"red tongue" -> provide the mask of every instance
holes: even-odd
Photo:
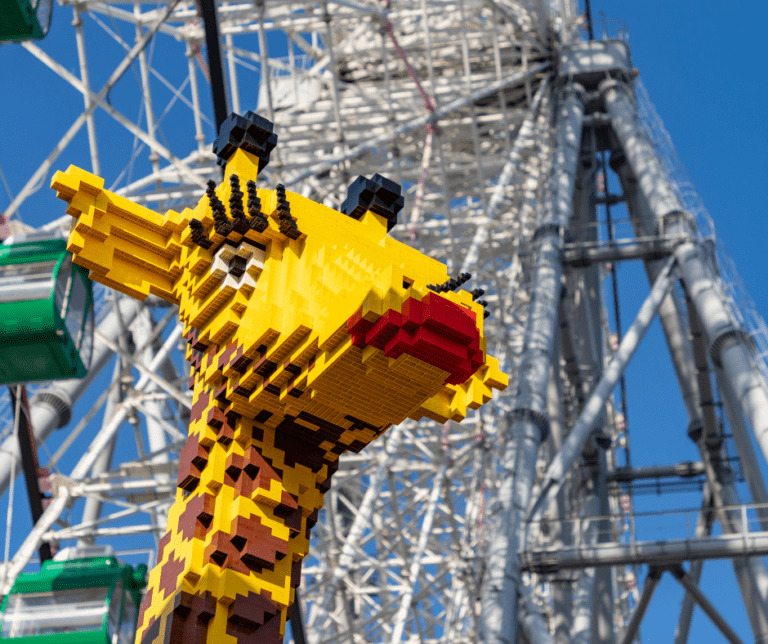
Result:
[[[349,318],[346,326],[355,346],[362,348],[369,345],[382,350],[388,358],[397,358],[405,353],[450,373],[445,384],[459,384],[464,382],[483,364],[483,357],[479,345],[479,332],[476,326],[474,313],[434,293],[428,293],[421,302],[410,297],[403,305],[401,314],[390,309],[374,323],[366,321],[359,311]]]

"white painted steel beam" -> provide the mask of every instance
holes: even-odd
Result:
[[[654,592],[661,578],[662,572],[659,568],[651,567],[645,582],[642,593],[621,640],[621,644],[631,644],[637,633],[641,622],[644,616]]]
[[[87,108],[75,121],[38,169],[12,201],[5,211],[5,216],[9,217],[14,214],[21,203],[35,190],[35,186],[46,177],[48,172],[59,155],[74,137],[90,115],[108,94],[110,90],[128,69],[136,57],[149,43],[156,32],[172,12],[180,0],[170,0],[168,4],[155,23],[134,46],[113,72],[98,94]]]
[[[562,233],[571,216],[577,166],[580,151],[584,108],[580,87],[567,87],[561,93],[561,102],[557,114],[555,158],[548,184],[549,195],[543,220],[534,236],[534,263],[531,298],[511,427],[508,431],[507,443],[501,465],[502,471],[499,493],[501,515],[489,546],[487,572],[481,599],[481,639],[486,644],[512,644],[517,637],[517,592],[524,592],[517,567],[517,552],[521,542],[521,529],[534,480],[536,459],[540,443],[547,430],[547,390],[561,291],[562,261]]]
[[[660,306],[673,284],[672,270],[675,259],[670,258],[659,275],[651,291],[638,312],[635,320],[628,330],[585,405],[561,449],[551,461],[543,480],[541,491],[528,510],[528,521],[537,521],[561,488],[568,472],[580,457],[585,444],[594,429],[595,423],[603,411],[606,401],[612,393],[653,320]]]
[[[30,405],[31,418],[35,440],[38,445],[43,444],[53,431],[62,426],[62,422],[69,419],[61,417],[60,404],[63,403],[70,408],[88,389],[114,354],[107,344],[96,337],[94,341],[92,360],[88,373],[84,378],[59,381],[51,385],[48,389],[37,392]],[[4,493],[8,486],[11,468],[11,461],[18,459],[18,442],[15,435],[6,439],[0,448],[0,494]],[[105,317],[98,327],[105,339],[116,340],[119,330],[114,311]],[[143,305],[138,301],[126,298],[120,301],[120,311],[125,321],[130,323]],[[18,465],[15,472],[20,473]]]
[[[672,570],[673,575],[693,598],[731,644],[742,644],[742,641],[734,631],[692,580],[685,572],[681,566],[675,566]]]
[[[711,358],[717,367],[721,367],[732,388],[734,394],[751,425],[764,456],[768,460],[768,390],[747,346],[748,339],[734,321],[728,309],[725,297],[695,235],[695,224],[674,193],[656,153],[640,127],[626,86],[615,81],[603,81],[601,90],[613,128],[659,228],[667,234],[679,234],[683,242],[675,252],[683,282],[701,320],[708,341]]]
[[[489,225],[494,222],[497,212],[504,200],[507,187],[519,171],[519,167],[521,163],[521,153],[524,147],[531,144],[531,138],[534,132],[534,122],[538,114],[542,102],[549,87],[550,81],[548,77],[540,86],[535,96],[528,115],[519,130],[511,151],[494,189],[485,214],[487,222],[477,227],[472,242],[466,252],[459,273],[467,272],[478,263],[480,249],[484,247],[489,237]]]
[[[19,574],[25,567],[42,541],[45,534],[50,530],[66,507],[70,498],[68,493],[64,487],[62,494],[53,499],[15,554],[5,580],[5,588],[1,589],[2,594],[6,594]],[[88,475],[103,450],[108,446],[126,418],[131,408],[130,399],[117,406],[111,421],[100,430],[70,474],[70,478],[76,481]],[[165,344],[155,357],[150,365],[152,371],[157,370],[161,362],[168,358],[168,353],[178,338],[173,342]],[[141,376],[135,387],[135,391],[142,392],[154,382],[147,374]]]
[[[585,544],[562,547],[556,550],[540,549],[529,549],[520,553],[520,570],[552,572],[557,570],[584,569],[611,566],[630,566],[634,565],[669,566],[688,561],[715,559],[728,559],[736,557],[756,557],[768,555],[768,532],[745,532],[712,537],[703,537],[654,541],[636,541],[632,543],[603,543],[592,545]]]

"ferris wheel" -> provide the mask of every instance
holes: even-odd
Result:
[[[658,231],[588,216],[547,230],[545,210],[612,204],[608,189],[597,187],[613,142],[602,104],[606,78],[632,87],[640,126],[662,158],[673,185],[685,187],[665,132],[633,69],[624,26],[606,23],[601,39],[592,38],[576,3],[568,0],[370,0],[137,3],[86,0],[56,5],[49,39],[18,44],[47,71],[63,117],[49,133],[47,147],[4,208],[16,240],[65,236],[70,219],[47,192],[52,172],[74,163],[105,179],[105,188],[160,213],[193,205],[221,175],[212,147],[221,113],[254,111],[272,122],[279,141],[259,181],[285,188],[338,210],[356,176],[380,173],[402,186],[406,204],[391,235],[448,265],[449,274],[470,273],[491,314],[485,322],[488,347],[511,378],[506,392],[461,423],[405,422],[361,452],[342,457],[304,564],[299,606],[292,619],[293,642],[332,642],[497,642],[489,632],[488,586],[499,561],[494,549],[508,516],[515,458],[520,435],[510,431],[523,417],[541,429],[542,447],[528,456],[532,494],[547,495],[545,475],[583,410],[610,357],[621,353],[621,332],[611,320],[602,291],[615,260],[669,257],[673,243]],[[44,541],[56,549],[110,545],[125,562],[152,565],[176,488],[179,453],[185,441],[192,400],[177,310],[151,295],[143,304],[96,284],[93,291],[94,339],[86,377],[30,384],[30,418],[41,460],[50,472],[51,498],[44,515],[27,536],[22,509],[8,509],[10,539],[3,574],[4,594]],[[626,639],[645,594],[637,583],[637,562],[627,561],[570,576],[528,560],[517,568],[520,632],[531,643],[559,641],[564,627],[590,632],[595,618]],[[577,450],[587,464],[614,476],[603,490],[579,469],[564,483],[555,515],[574,528],[595,517],[582,536],[593,543],[621,542],[631,530],[633,495],[618,475],[629,445],[621,397],[601,400],[599,429]],[[567,294],[554,310],[564,320],[552,369],[562,389],[545,400],[546,415],[520,405],[528,374],[542,276],[536,245],[553,232],[562,239]],[[6,493],[20,470],[13,411],[8,397],[1,407],[0,491]],[[527,549],[570,543],[563,529],[543,521],[528,524]],[[734,317],[743,314],[744,301],[726,255],[716,253]],[[742,315],[758,371],[764,368],[763,321]],[[575,121],[604,166],[589,165]],[[211,58],[211,6],[214,10],[221,59]],[[706,238],[707,213],[684,199]],[[689,474],[706,479],[705,457]],[[630,185],[616,154],[613,169]],[[601,595],[612,598],[604,607],[587,598]],[[45,217],[28,216],[45,202]]]

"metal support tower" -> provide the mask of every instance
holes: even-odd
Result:
[[[215,2],[226,96],[218,99],[236,111],[255,110],[274,122],[280,143],[263,179],[338,208],[355,176],[379,172],[404,185],[407,202],[394,235],[447,263],[452,273],[471,272],[493,316],[486,321],[487,345],[511,376],[511,386],[492,406],[458,424],[405,423],[359,454],[342,458],[305,563],[296,644],[429,643],[627,644],[637,641],[657,586],[675,578],[684,590],[675,643],[685,643],[696,605],[728,642],[740,641],[730,617],[700,586],[710,559],[730,559],[754,641],[768,642],[768,495],[761,471],[768,453],[768,335],[695,193],[690,190],[665,131],[632,67],[626,31],[595,25],[604,39],[588,41],[576,2],[565,0],[377,0],[220,2]],[[42,464],[52,472],[53,499],[28,537],[12,516],[13,547],[2,577],[6,589],[42,544],[110,543],[126,557],[151,557],[171,498],[191,405],[176,312],[151,297],[142,305],[99,287],[93,366],[88,378],[33,387],[31,418]],[[55,197],[34,191],[53,171],[73,163],[106,174],[106,186],[161,212],[195,203],[218,171],[210,145],[216,134],[207,88],[218,72],[207,67],[205,27],[195,2],[176,0],[151,4],[65,0],[74,17],[67,50],[22,43],[15,55],[33,57],[72,88],[66,100],[83,107],[75,121],[52,134],[51,151],[4,211],[15,219],[33,203],[55,213]],[[663,430],[687,432],[696,447],[695,461],[666,453],[660,463],[631,462],[624,395],[624,372],[657,314],[668,346],[688,426]],[[631,324],[620,330],[614,320],[615,264],[643,261],[650,287]],[[696,511],[635,512],[640,493],[650,484],[667,493],[685,484],[703,491]],[[0,491],[21,472],[10,404],[0,402]],[[89,137],[84,159],[68,148],[81,129]],[[663,526],[663,537],[648,537],[641,526]],[[72,71],[69,50],[78,52],[79,74]],[[67,228],[66,215],[48,226]]]

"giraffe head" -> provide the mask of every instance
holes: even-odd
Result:
[[[103,180],[75,167],[56,174],[52,183],[73,217],[68,247],[94,279],[141,300],[152,294],[179,305],[196,380],[213,390],[238,413],[257,420],[288,415],[297,420],[307,444],[328,460],[348,449],[359,450],[393,423],[427,416],[438,421],[459,420],[490,398],[492,389],[504,389],[508,380],[485,350],[483,305],[465,290],[454,290],[464,278],[450,280],[444,265],[387,235],[404,203],[399,186],[379,176],[354,182],[340,212],[283,189],[258,187],[256,181],[277,141],[270,122],[251,113],[229,116],[214,147],[226,176],[218,188],[212,183],[194,208],[162,215],[103,189]]]

